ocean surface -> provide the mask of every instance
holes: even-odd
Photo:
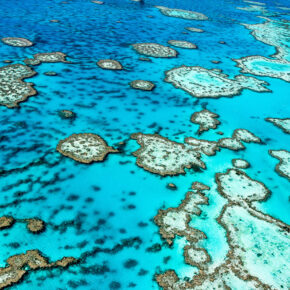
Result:
[[[16,221],[12,227],[0,230],[0,267],[5,268],[9,257],[37,249],[51,262],[73,256],[78,262],[66,268],[28,270],[21,280],[10,285],[11,289],[160,289],[154,275],[173,269],[181,279],[190,279],[199,272],[198,267],[187,264],[183,257],[184,237],[176,237],[173,245],[169,246],[160,235],[154,219],[159,210],[178,206],[193,182],[200,181],[211,188],[205,193],[209,204],[200,206],[202,213],[191,221],[191,225],[205,233],[207,238],[198,244],[210,254],[212,268],[225,260],[229,249],[225,230],[216,220],[227,200],[218,193],[215,175],[233,167],[232,160],[238,158],[247,160],[251,166],[243,171],[253,179],[261,182],[272,192],[265,201],[256,204],[258,210],[286,224],[290,222],[290,180],[274,170],[279,161],[268,154],[269,150],[290,150],[290,135],[264,118],[290,118],[290,83],[282,79],[243,73],[268,83],[269,92],[259,92],[247,89],[232,97],[198,98],[164,80],[165,72],[181,65],[202,67],[208,69],[219,69],[231,79],[240,74],[241,69],[234,60],[249,56],[262,56],[270,58],[276,51],[275,47],[257,40],[243,24],[257,24],[265,21],[261,16],[285,22],[289,32],[285,37],[288,48],[290,44],[289,24],[290,18],[290,4],[288,0],[262,0],[264,9],[241,10],[236,7],[248,7],[253,4],[235,0],[180,1],[170,0],[145,0],[141,2],[126,0],[105,0],[101,5],[89,0],[24,0],[0,0],[0,38],[17,37],[29,39],[35,45],[27,47],[16,47],[0,42],[0,57],[1,67],[12,64],[24,64],[23,60],[38,53],[57,52],[66,53],[68,62],[46,63],[30,67],[38,74],[23,81],[33,83],[37,94],[28,98],[13,108],[0,105],[0,216],[12,216]],[[213,141],[230,136],[238,128],[247,129],[262,140],[262,144],[245,143],[245,150],[235,151],[223,148],[214,156],[202,155],[206,170],[185,169],[185,174],[163,176],[148,171],[136,164],[136,156],[131,155],[141,146],[129,136],[134,133],[156,134],[182,144],[187,136]],[[111,146],[120,149],[120,154],[109,154],[103,162],[80,163],[56,151],[57,143],[75,133],[91,133],[99,135]],[[156,43],[174,48],[179,54],[174,58],[160,58],[150,57],[151,61],[141,61],[139,57],[148,57],[137,53],[132,47],[133,43]],[[197,135],[198,125],[190,121],[191,115],[204,109],[219,115],[220,126]],[[191,20],[163,15],[155,5],[198,12],[207,15],[208,20]],[[33,218],[41,219],[46,225],[45,231],[35,235],[28,231],[23,220]],[[134,80],[149,80],[157,86],[152,92],[132,89],[128,84]],[[95,64],[102,59],[112,59],[120,62],[124,70],[104,70]],[[189,41],[197,45],[197,50],[170,46],[167,42],[172,39]],[[77,116],[71,119],[60,118],[60,110],[72,110]],[[202,33],[188,31],[185,27],[202,28]],[[175,183],[177,190],[168,189],[168,183]],[[49,71],[57,72],[55,76],[44,75]],[[222,138],[216,131],[224,132]]]

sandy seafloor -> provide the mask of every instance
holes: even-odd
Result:
[[[214,177],[217,172],[223,172],[232,167],[231,159],[243,158],[252,164],[246,171],[249,176],[262,182],[273,192],[268,200],[258,205],[262,211],[289,224],[289,180],[278,175],[274,169],[278,161],[268,154],[268,150],[289,149],[290,136],[264,119],[268,117],[290,118],[289,83],[275,78],[257,77],[268,82],[272,93],[260,93],[247,90],[232,98],[198,99],[164,81],[164,72],[182,64],[221,69],[232,77],[240,73],[232,60],[251,55],[269,56],[276,52],[274,47],[258,42],[241,23],[260,23],[259,12],[249,12],[235,9],[249,5],[241,1],[212,0],[202,1],[145,0],[143,4],[127,0],[106,0],[102,6],[86,0],[41,0],[11,1],[0,0],[0,37],[24,37],[34,42],[34,46],[23,48],[13,47],[0,43],[0,62],[6,59],[19,63],[36,53],[62,51],[72,63],[42,64],[33,68],[38,74],[26,81],[34,83],[38,93],[12,110],[0,105],[0,215],[8,215],[18,218],[38,217],[47,223],[47,230],[39,235],[30,234],[22,223],[17,223],[10,229],[0,231],[0,266],[4,268],[7,257],[37,248],[53,261],[65,256],[82,257],[89,252],[86,260],[67,269],[38,270],[30,273],[18,284],[11,289],[109,289],[113,281],[120,283],[122,289],[129,289],[130,282],[136,284],[134,289],[159,289],[153,274],[173,268],[181,277],[194,275],[198,269],[185,264],[182,254],[182,239],[177,240],[172,249],[164,244],[152,219],[160,209],[178,205],[193,181],[200,181],[210,186],[209,206],[201,206],[202,216],[194,218],[194,225],[205,232],[209,238],[201,243],[208,251],[214,263],[224,260],[228,249],[224,230],[215,220],[225,202],[217,192]],[[187,169],[185,175],[164,178],[146,171],[135,164],[136,158],[130,154],[140,146],[133,140],[129,141],[122,154],[112,154],[103,162],[86,165],[62,156],[56,150],[58,141],[74,133],[89,132],[99,134],[111,145],[128,139],[133,132],[157,133],[174,141],[183,142],[185,137],[196,137],[197,125],[190,122],[190,115],[205,108],[218,114],[221,124],[217,130],[229,137],[236,128],[248,129],[262,139],[265,144],[246,144],[246,149],[238,152],[223,149],[212,157],[203,156],[207,169],[200,172]],[[177,58],[167,59],[151,58],[152,62],[141,61],[130,45],[139,42],[154,42],[166,45],[169,39],[187,40],[197,44],[198,50],[175,48],[179,53]],[[208,21],[187,20],[163,16],[154,4],[201,12],[210,17]],[[278,6],[290,7],[288,0],[264,1],[269,12],[277,12],[276,18],[290,19],[289,14]],[[104,71],[96,65],[96,61],[107,58],[116,59],[122,63],[124,71]],[[153,92],[136,91],[127,84],[136,79],[151,80],[157,85]],[[59,118],[58,111],[64,109],[72,110],[78,115],[74,121]],[[118,244],[125,244],[124,239],[134,239],[133,245],[114,252],[109,251]],[[202,139],[215,140],[221,137],[211,130],[202,135]],[[188,26],[205,29],[204,33],[183,33]],[[145,250],[158,242],[162,246],[161,250],[153,253]],[[129,259],[137,260],[134,267],[126,268],[123,264]],[[171,191],[165,186],[171,181],[177,185],[178,191]],[[58,75],[53,77],[44,75],[45,71],[55,71]],[[221,64],[213,64],[210,60],[220,60]],[[59,24],[49,21],[58,18]],[[218,42],[225,41],[225,46]]]

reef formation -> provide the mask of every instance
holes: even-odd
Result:
[[[278,159],[280,161],[279,164],[276,165],[275,169],[277,172],[279,174],[284,177],[288,178],[290,181],[290,152],[285,150],[269,150],[269,154],[273,157]]]
[[[198,134],[200,134],[205,131],[207,131],[211,129],[216,129],[217,127],[220,123],[220,121],[215,118],[218,118],[220,116],[216,114],[211,112],[208,110],[205,109],[199,112],[195,112],[191,117],[191,122],[199,125]]]
[[[131,84],[129,84],[132,88],[146,91],[151,91],[155,88],[155,84],[149,81],[143,80],[135,80],[131,82],[129,83]]]
[[[197,247],[196,243],[201,240],[206,238],[205,234],[189,225],[194,215],[199,216],[201,213],[199,206],[208,204],[208,200],[202,191],[210,189],[207,186],[201,183],[193,183],[192,187],[192,191],[187,192],[185,199],[181,202],[179,206],[175,208],[169,208],[165,210],[160,209],[154,219],[154,221],[159,228],[159,232],[163,239],[170,245],[172,245],[176,236],[184,237],[188,243],[184,248],[183,251],[185,262],[190,265],[202,268],[210,261],[210,257],[207,252],[202,248]]]
[[[276,126],[283,130],[283,132],[288,133],[286,134],[290,134],[290,118],[278,119],[280,118],[266,118],[265,120],[272,123]]]
[[[176,57],[178,53],[177,52],[177,51],[169,47],[155,43],[137,43],[132,45],[133,49],[137,51],[140,54],[153,57],[162,58],[169,58]]]
[[[33,42],[25,38],[13,37],[5,37],[7,38],[2,38],[1,41],[6,44],[10,46],[19,47],[29,47],[33,45]]]
[[[25,64],[30,65],[38,65],[42,63],[51,63],[64,62],[64,63],[68,62],[66,59],[67,55],[61,52],[49,52],[47,53],[38,53],[33,55],[33,58],[28,58],[24,60]]]
[[[217,220],[220,226],[222,226],[226,232],[226,237],[229,247],[226,260],[212,269],[205,263],[199,263],[201,257],[197,256],[191,256],[199,270],[197,275],[193,276],[191,280],[183,280],[179,278],[174,270],[169,270],[163,273],[157,273],[155,277],[158,284],[164,289],[220,289],[284,289],[289,283],[289,278],[287,272],[289,265],[290,252],[288,246],[290,238],[289,230],[289,226],[278,220],[257,210],[253,202],[260,202],[268,198],[270,192],[264,184],[258,181],[252,179],[245,173],[236,169],[230,169],[225,173],[220,173],[216,174],[216,181],[218,185],[218,192],[225,198],[227,202],[224,206]],[[183,225],[184,221],[184,216],[176,214],[174,220],[171,219],[174,225]],[[191,209],[195,208],[195,204],[191,204]],[[164,237],[162,230],[160,234]]]
[[[208,17],[205,15],[201,13],[187,10],[179,9],[174,9],[162,6],[156,6],[154,7],[158,8],[161,13],[166,16],[175,17],[184,19],[189,20],[208,20]]]
[[[65,139],[60,141],[57,146],[57,151],[58,151],[65,156],[69,157],[79,162],[84,163],[100,162],[104,160],[109,153],[115,153],[119,151],[112,147],[108,146],[106,142],[98,135],[90,133],[82,133],[80,134],[74,134]]]
[[[188,31],[200,33],[204,32],[204,30],[199,28],[191,27],[186,27],[185,29],[189,30]]]
[[[23,254],[19,254],[9,257],[6,262],[8,266],[0,268],[0,288],[2,289],[11,286],[20,282],[25,275],[32,271],[38,270],[42,270],[54,268],[65,268],[73,264],[77,263],[78,260],[72,257],[65,257],[55,262],[49,263],[47,257],[46,259],[41,252],[37,250],[30,250]]]
[[[197,47],[196,45],[188,41],[180,40],[169,40],[168,43],[169,44],[173,46],[179,47],[179,48],[196,49]]]
[[[201,155],[204,154],[210,156],[215,155],[221,148],[225,148],[236,151],[245,149],[243,142],[250,143],[262,143],[261,139],[246,129],[236,129],[230,138],[222,138],[217,141],[212,141],[199,139],[192,137],[185,138],[184,143],[178,143],[170,140],[157,134],[150,134],[136,133],[131,135],[131,139],[135,139],[141,147],[132,154],[137,157],[136,164],[139,166],[152,173],[158,174],[162,176],[185,174],[185,169],[193,168],[193,169],[198,171],[202,169],[206,169],[206,166],[201,159]]]
[[[195,150],[186,144],[178,143],[172,141],[159,135],[155,134],[149,134],[136,133],[131,135],[131,138],[136,140],[141,147],[141,148],[132,154],[137,157],[136,164],[141,167],[150,172],[158,174],[162,176],[184,174],[185,172],[184,168],[205,168],[205,164],[200,160],[200,154]]]
[[[266,89],[267,82],[259,80],[255,78],[242,75],[235,76],[234,79],[230,79],[228,75],[216,70],[211,70],[197,66],[180,66],[165,72],[166,77],[165,81],[173,84],[176,88],[180,88],[195,97],[200,98],[208,98],[231,97],[240,94],[243,89],[249,89],[258,92],[271,92],[267,87]]]
[[[25,223],[26,223],[26,226],[29,232],[36,234],[43,232],[45,229],[45,222],[42,220],[38,218],[18,219],[16,219],[10,216],[4,216],[0,217],[0,230],[11,228],[16,222]]]
[[[234,159],[233,158],[232,163],[235,168],[244,169],[246,169],[250,167],[249,161],[248,163],[246,160],[242,159]]]
[[[123,67],[120,62],[119,62],[115,60],[108,59],[104,59],[99,61],[98,60],[97,65],[103,69],[112,70],[122,70],[123,68]]]
[[[28,78],[33,76],[37,73],[29,67],[21,64],[14,64],[6,66],[0,68],[0,105],[6,106],[8,108],[13,108],[18,106],[18,103],[25,101],[29,97],[37,94],[36,90],[33,87],[33,83],[24,82],[23,79]]]
[[[237,66],[241,68],[241,72],[255,75],[260,76],[264,76],[268,77],[277,78],[290,82],[290,52],[289,47],[287,44],[289,25],[289,21],[275,19],[275,20],[264,17],[259,17],[266,20],[264,23],[254,24],[243,24],[246,28],[250,30],[255,39],[264,43],[271,46],[275,47],[276,53],[269,58],[262,56],[256,56],[258,55],[244,57],[239,59],[233,59],[237,62]]]

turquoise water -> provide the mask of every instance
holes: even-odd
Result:
[[[38,217],[47,223],[46,231],[38,235],[29,234],[23,223],[16,223],[12,228],[0,231],[0,266],[4,268],[7,257],[37,248],[52,261],[68,256],[81,258],[81,262],[68,268],[32,271],[18,284],[11,287],[17,289],[114,289],[112,285],[119,285],[123,289],[159,289],[153,274],[174,268],[181,277],[193,275],[198,270],[184,263],[179,239],[171,249],[161,238],[153,219],[159,208],[177,207],[194,181],[200,181],[211,187],[208,206],[202,206],[202,215],[193,219],[194,226],[205,232],[209,239],[201,242],[215,262],[223,260],[228,250],[224,230],[215,222],[225,202],[216,189],[215,174],[232,167],[231,159],[243,158],[252,165],[246,171],[249,176],[262,182],[273,192],[268,200],[257,205],[260,210],[289,224],[290,220],[289,191],[289,180],[277,174],[274,169],[278,161],[268,154],[268,150],[289,149],[290,136],[264,119],[268,117],[289,118],[289,83],[269,77],[256,77],[269,83],[270,93],[260,93],[247,90],[232,98],[198,99],[164,81],[164,72],[180,65],[199,66],[209,69],[218,68],[232,78],[240,73],[233,59],[254,55],[269,56],[275,53],[275,48],[256,40],[241,23],[253,24],[263,22],[259,12],[249,12],[235,9],[249,5],[241,1],[212,0],[202,1],[146,0],[142,3],[125,0],[106,0],[102,6],[86,0],[73,0],[64,2],[57,0],[0,1],[0,37],[25,37],[36,44],[26,48],[8,46],[0,42],[0,66],[8,65],[3,60],[19,63],[36,53],[60,51],[68,55],[69,63],[46,63],[32,67],[38,74],[26,80],[34,83],[38,94],[29,98],[13,110],[0,105],[0,216],[9,215],[19,219]],[[205,108],[218,114],[221,124],[217,130],[224,133],[223,137],[230,137],[236,128],[248,129],[263,140],[264,144],[246,144],[246,149],[238,152],[223,149],[212,157],[202,157],[208,168],[199,172],[189,169],[186,174],[173,177],[162,177],[144,170],[135,164],[136,159],[131,153],[139,148],[135,140],[129,140],[121,154],[112,154],[103,162],[88,165],[79,163],[58,153],[56,147],[59,141],[74,133],[95,133],[103,137],[110,146],[129,139],[132,133],[159,134],[181,144],[186,136],[196,137],[198,126],[190,122],[190,115]],[[191,41],[199,47],[195,50],[176,48],[179,57],[170,59],[152,58],[152,62],[142,61],[130,45],[139,42],[154,42],[165,45],[171,39]],[[162,15],[154,5],[191,10],[203,13],[209,17],[208,21],[186,20]],[[273,18],[290,20],[289,13],[277,7],[290,7],[288,1],[284,0],[277,5],[274,1],[264,1]],[[136,79],[150,80],[156,84],[155,91],[147,92],[132,89],[127,83]],[[96,65],[97,60],[109,58],[122,62],[124,70],[118,71],[103,70]],[[59,117],[58,110],[71,110],[77,114],[76,120],[64,120]],[[221,137],[213,129],[202,134],[202,139],[217,140]],[[188,32],[185,27],[203,28],[204,33]],[[165,186],[172,181],[179,189],[173,192]],[[157,243],[162,247],[156,253],[147,250]],[[46,71],[55,71],[57,76],[45,76]],[[134,267],[126,267],[127,260],[134,260]],[[220,60],[220,64],[213,64],[211,60]],[[49,21],[57,18],[58,24]],[[123,245],[115,251],[116,245]]]

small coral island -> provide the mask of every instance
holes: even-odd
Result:
[[[153,57],[162,58],[169,58],[176,57],[178,53],[177,52],[177,51],[169,47],[155,43],[137,43],[132,45],[133,49],[137,51],[140,54]]]
[[[98,135],[90,133],[83,133],[81,134],[74,134],[63,140],[61,140],[57,146],[57,151],[58,151],[65,156],[69,157],[79,162],[84,163],[100,162],[104,160],[109,153],[115,153],[119,151],[112,147],[108,146],[106,142]]]

